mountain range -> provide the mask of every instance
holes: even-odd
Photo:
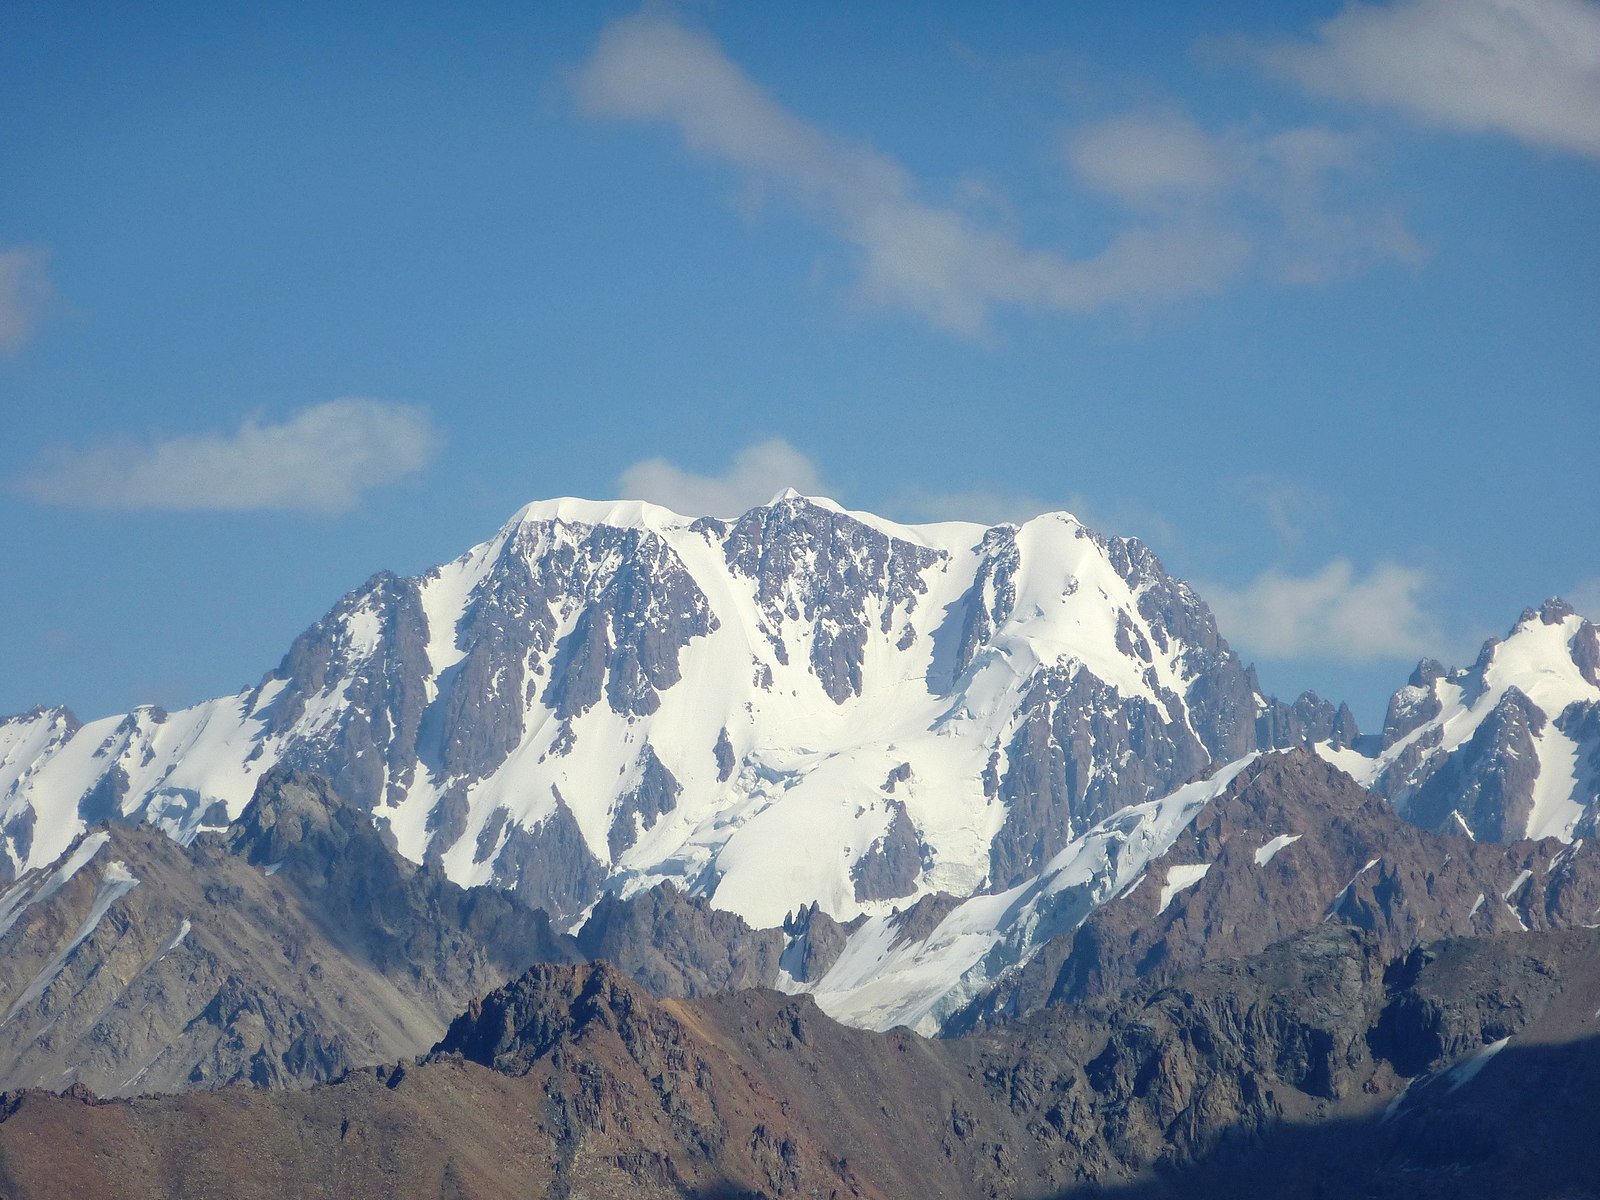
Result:
[[[1381,733],[1361,734],[1348,708],[1306,693],[1289,703],[1265,694],[1200,597],[1138,540],[1103,536],[1062,512],[1017,525],[903,525],[788,492],[734,519],[684,517],[646,503],[536,502],[464,556],[411,579],[381,573],[337,603],[254,688],[171,713],[149,706],[86,724],[59,707],[0,720],[0,1086],[123,1096],[257,1088],[231,1118],[204,1099],[139,1100],[131,1110],[19,1092],[0,1106],[0,1182],[43,1196],[24,1137],[78,1137],[104,1121],[156,1147],[187,1119],[325,1122],[353,1104],[375,1154],[401,1128],[443,1150],[414,1194],[496,1193],[492,1165],[445,1127],[468,1094],[497,1122],[541,1099],[517,1159],[553,1194],[681,1194],[1038,1195],[1135,1178],[1157,1161],[1199,1171],[1235,1133],[1260,1151],[1285,1121],[1352,1122],[1371,1145],[1456,1110],[1426,1080],[1539,1020],[1573,1040],[1600,896],[1600,630],[1558,600],[1528,611],[1466,669],[1424,661],[1392,699]],[[881,1163],[865,1117],[848,1136],[824,1119],[834,1091],[865,1070],[887,1126],[984,1185],[945,1191]],[[1417,1048],[1394,1022],[1450,1023],[1462,1002],[1406,999],[1440,960],[1492,1018]],[[154,1167],[127,1195],[191,1194],[195,1179]],[[719,1109],[727,1070],[768,1089]],[[677,1074],[667,1093],[638,1048],[672,1030],[654,1054]],[[887,1117],[928,1086],[948,1108]],[[1002,1108],[992,1070],[1031,1081]],[[1156,1103],[1147,1071],[1188,1090]],[[1229,1151],[1226,1180],[1261,1167]],[[645,1127],[625,1153],[613,1121]],[[306,1101],[265,1098],[313,1084]]]

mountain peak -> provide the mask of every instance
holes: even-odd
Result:
[[[687,526],[694,519],[648,501],[623,499],[601,500],[565,496],[531,502],[518,510],[507,524],[507,528],[514,529],[525,524],[541,522],[656,530]]]

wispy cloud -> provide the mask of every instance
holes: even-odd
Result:
[[[1261,513],[1283,547],[1297,546],[1304,540],[1307,525],[1322,517],[1328,506],[1328,498],[1306,486],[1272,474],[1259,473],[1236,478],[1231,481],[1232,490]]]
[[[1081,181],[1146,220],[1194,230],[1210,229],[1238,239],[1269,278],[1284,283],[1318,283],[1385,260],[1419,262],[1424,252],[1396,207],[1370,196],[1374,147],[1371,138],[1312,124],[1268,131],[1244,126],[1207,130],[1183,112],[1169,108],[1127,113],[1074,130],[1067,138],[1067,158]]]
[[[1463,131],[1501,133],[1547,148],[1600,158],[1600,5],[1588,0],[1397,0],[1387,5],[1349,3],[1307,40],[1251,46],[1247,51],[1262,66],[1313,93],[1393,108],[1422,121]]]
[[[56,295],[47,273],[49,254],[42,248],[22,246],[0,249],[0,355],[16,354],[32,337]]]
[[[787,486],[807,495],[827,494],[818,467],[812,460],[782,439],[771,439],[737,450],[725,471],[719,474],[696,474],[660,457],[640,461],[625,468],[618,477],[618,491],[623,497],[650,501],[686,515],[736,516],[768,501]]]
[[[989,524],[1009,523],[1020,524],[1042,513],[1068,507],[1077,512],[1076,506],[1050,502],[1035,496],[1002,490],[979,488],[945,491],[914,488],[902,492],[888,505],[894,513],[914,522],[962,521]]]
[[[1360,664],[1386,659],[1415,658],[1440,646],[1439,622],[1423,607],[1422,597],[1430,582],[1426,572],[1384,562],[1362,576],[1347,559],[1336,559],[1310,575],[1294,576],[1273,568],[1239,589],[1213,583],[1197,585],[1216,613],[1221,633],[1247,653],[1271,660],[1315,660]]]
[[[1223,200],[1266,190],[1279,226],[1307,225],[1289,240],[1315,242],[1324,258],[1330,241],[1354,237],[1363,253],[1410,253],[1396,229],[1354,220],[1337,229],[1327,210],[1301,194],[1346,164],[1333,158],[1349,151],[1315,131],[1292,131],[1248,145],[1231,136],[1211,145],[1194,129],[1165,129],[1163,179],[1134,179],[1138,163],[1110,161],[1115,148],[1089,131],[1074,141],[1073,160],[1105,194],[1123,205],[1128,219],[1096,255],[1078,258],[1026,245],[1006,222],[962,206],[929,200],[926,187],[893,157],[831,133],[790,112],[731,61],[714,40],[653,11],[610,23],[575,81],[580,103],[595,116],[672,124],[693,151],[735,167],[748,190],[784,198],[854,249],[859,263],[859,295],[869,303],[908,310],[943,328],[966,334],[982,333],[997,308],[1080,313],[1216,293],[1240,279],[1260,256],[1259,228],[1248,218],[1218,220]],[[1296,253],[1274,254],[1281,278],[1328,273],[1291,266]]]
[[[1565,594],[1565,598],[1572,604],[1576,611],[1591,621],[1600,622],[1600,575],[1577,583]]]
[[[362,398],[344,398],[302,409],[278,425],[250,419],[231,433],[212,432],[144,442],[130,440],[82,448],[60,448],[44,453],[26,473],[10,482],[10,489],[41,503],[97,509],[216,511],[280,510],[333,514],[355,508],[367,491],[417,473],[430,462],[443,440],[426,410],[413,406]]]

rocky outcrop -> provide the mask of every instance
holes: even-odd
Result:
[[[675,808],[682,790],[675,776],[663,765],[651,746],[646,745],[640,757],[638,782],[620,798],[615,808],[608,836],[608,843],[612,859],[618,859],[657,818]]]
[[[530,829],[516,821],[504,820],[500,823],[505,832],[498,848],[489,852],[493,858],[492,882],[497,887],[510,890],[530,904],[563,921],[584,911],[601,888],[607,876],[607,866],[592,852],[572,812],[558,790],[552,789],[554,803],[550,813]]]
[[[752,582],[765,633],[781,663],[789,661],[784,629],[801,623],[809,632],[810,667],[826,694],[837,704],[862,693],[864,657],[871,629],[889,635],[913,610],[928,588],[922,572],[944,560],[942,552],[895,538],[845,514],[793,496],[753,510],[727,526],[722,548],[731,572]]]
[[[1537,740],[1547,723],[1544,715],[1519,688],[1509,687],[1460,749],[1445,757],[1407,798],[1408,818],[1427,829],[1444,829],[1455,823],[1487,841],[1511,841],[1527,827],[1540,770]]]
[[[914,825],[903,802],[891,799],[888,803],[889,821],[885,832],[851,868],[855,896],[858,901],[894,899],[912,894],[923,865],[922,847]]]
[[[785,939],[780,930],[753,930],[735,914],[717,910],[702,898],[689,896],[666,882],[624,900],[609,895],[598,902],[577,936],[577,945],[586,958],[608,960],[658,997],[694,997],[730,989],[770,986],[776,979]]]
[[[1012,887],[1034,873],[1087,827],[1116,810],[1170,791],[1200,771],[1210,761],[1207,751],[1191,731],[1143,697],[1123,698],[1087,671],[1041,673],[1020,708],[1017,730],[1006,749],[1007,770],[1000,780],[1000,795],[1007,808],[1005,820],[990,849],[992,886],[997,890]]]
[[[788,941],[780,961],[781,968],[793,979],[802,983],[813,983],[821,979],[838,959],[848,940],[849,928],[842,926],[814,902],[785,919],[783,932]]]
[[[428,628],[417,582],[382,572],[341,600],[327,616],[299,636],[280,664],[253,693],[253,701],[261,704],[263,737],[281,736],[303,729],[307,709],[320,699],[336,695],[341,701],[328,720],[317,722],[293,739],[280,760],[283,766],[325,774],[339,791],[365,807],[403,799],[417,762],[417,740],[426,702]]]
[[[1256,721],[1256,743],[1260,749],[1283,749],[1308,746],[1324,741],[1336,749],[1355,746],[1360,736],[1355,717],[1346,704],[1333,705],[1307,690],[1290,705],[1274,698],[1265,700]]]

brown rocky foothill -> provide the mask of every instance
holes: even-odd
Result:
[[[0,1186],[16,1200],[73,1195],[139,1198],[198,1196],[978,1197],[1222,1195],[1276,1178],[1286,1195],[1516,1195],[1516,1170],[1551,1179],[1550,1167],[1525,1160],[1580,1121],[1572,1111],[1518,1142],[1528,1123],[1549,1118],[1553,1101],[1497,1106],[1549,1074],[1548,1047],[1581,1042],[1600,999],[1600,933],[1575,930],[1455,939],[1389,960],[1372,933],[1332,923],[1251,956],[1208,965],[1169,984],[947,1040],[856,1030],[833,1023],[808,999],[755,989],[693,1001],[657,999],[608,964],[542,965],[469,1005],[431,1054],[402,1066],[354,1071],[338,1082],[295,1091],[244,1088],[110,1102],[75,1093],[10,1092],[0,1102]],[[1497,1113],[1496,1158],[1439,1163],[1429,1147],[1482,1121],[1486,1108]],[[1261,1158],[1307,1128],[1345,1132],[1298,1147],[1316,1158],[1269,1164]],[[1570,1082],[1564,1100],[1593,1096],[1593,1078]],[[1330,1178],[1362,1191],[1316,1192]]]

